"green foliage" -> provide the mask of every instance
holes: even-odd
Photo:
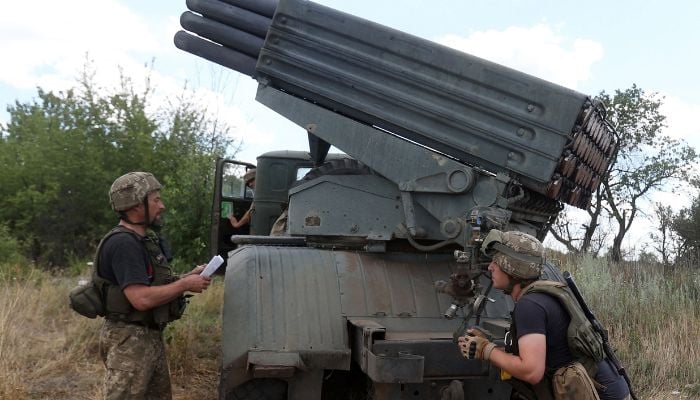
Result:
[[[0,264],[6,264],[19,262],[20,256],[18,244],[16,239],[11,235],[9,230],[7,226],[0,224]]]
[[[72,259],[91,259],[97,243],[104,233],[119,220],[109,208],[108,190],[114,179],[128,171],[152,171],[166,186],[163,195],[170,212],[170,226],[166,228],[166,235],[170,236],[176,255],[183,254],[187,262],[201,261],[208,238],[208,212],[211,195],[211,176],[215,157],[224,155],[230,144],[226,124],[219,124],[198,106],[182,99],[192,98],[192,92],[153,111],[150,86],[140,93],[135,92],[130,80],[124,76],[118,89],[97,88],[88,65],[74,88],[63,92],[46,92],[38,87],[36,98],[26,103],[17,102],[7,108],[11,118],[5,126],[0,126],[0,166],[4,170],[0,177],[0,219],[13,234],[19,247],[26,256],[42,265],[64,265]]]
[[[681,210],[673,216],[672,229],[679,239],[678,250],[676,260],[676,264],[697,267],[700,263],[700,196],[693,201],[692,205]]]
[[[620,136],[619,149],[608,179],[603,182],[605,207],[618,224],[618,230],[611,251],[612,260],[620,261],[622,257],[621,246],[623,240],[639,212],[639,201],[655,191],[666,189],[672,184],[687,181],[695,174],[693,166],[699,157],[695,150],[684,142],[664,134],[665,118],[660,111],[662,100],[656,93],[648,94],[637,85],[623,91],[618,90],[611,96],[603,92],[597,97],[605,103],[611,122]]]

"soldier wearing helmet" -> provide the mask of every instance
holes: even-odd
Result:
[[[556,297],[532,289],[540,283],[540,277],[545,260],[543,247],[540,241],[528,234],[516,231],[502,232],[494,229],[489,232],[481,247],[482,254],[492,259],[488,267],[494,288],[502,290],[513,298],[515,305],[512,315],[512,324],[506,339],[506,348],[497,348],[480,329],[470,329],[465,336],[458,338],[460,350],[465,357],[487,360],[511,377],[510,381],[516,392],[526,399],[554,399],[550,377],[553,372],[572,364],[575,360],[569,347],[568,332],[571,317],[565,306]],[[599,398],[605,400],[621,400],[629,398],[629,390],[624,380],[607,360],[595,361],[594,378],[601,386],[595,390],[592,381],[588,395],[580,393],[574,398],[580,399]]]
[[[100,242],[95,259],[96,276],[92,278],[100,289],[105,311],[105,321],[100,332],[100,353],[106,368],[104,384],[104,394],[106,399],[126,399],[139,398],[172,399],[169,371],[161,332],[167,323],[180,318],[186,303],[184,292],[200,293],[208,287],[210,280],[199,275],[204,266],[199,266],[179,278],[173,275],[158,237],[149,228],[157,225],[165,208],[160,193],[162,186],[152,174],[147,172],[130,172],[116,179],[109,190],[110,207],[119,215],[120,222]]]
[[[233,214],[229,214],[228,218],[233,228],[237,229],[241,228],[250,223],[251,218],[254,211],[254,203],[245,213],[239,220]],[[256,175],[256,169],[252,168],[245,173],[243,177],[244,185],[249,189],[254,191],[255,187]]]

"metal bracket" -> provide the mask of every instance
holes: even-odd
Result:
[[[249,351],[247,363],[249,371],[251,370],[254,378],[291,378],[297,370],[303,371],[307,370],[306,366],[298,353],[294,352],[256,351]]]
[[[358,362],[363,372],[367,374],[374,383],[418,383],[423,382],[424,368],[424,357],[400,350],[397,355],[389,355],[384,353],[374,354],[373,347],[375,340],[382,340],[387,329],[375,321],[367,320],[350,320],[349,322],[355,327],[356,337],[352,354],[360,354]]]

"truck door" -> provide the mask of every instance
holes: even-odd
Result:
[[[250,169],[255,168],[254,164],[220,158],[216,161],[214,193],[211,216],[211,225],[210,256],[221,255],[226,261],[228,252],[234,249],[235,245],[230,240],[231,235],[249,235],[250,224],[235,230],[228,219],[229,215],[233,215],[237,218],[241,218],[246,211],[252,206],[254,192],[243,184],[243,175]]]

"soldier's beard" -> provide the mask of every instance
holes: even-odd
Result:
[[[149,227],[155,230],[159,230],[163,227],[163,223],[162,219],[160,215],[158,215],[150,222]]]

